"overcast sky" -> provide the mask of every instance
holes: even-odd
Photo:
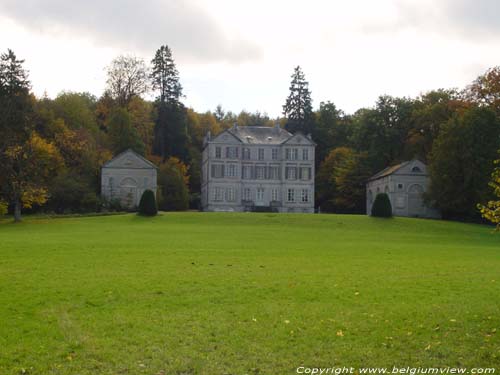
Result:
[[[218,104],[235,112],[242,110],[267,112],[272,117],[280,115],[294,66],[301,65],[309,82],[315,109],[323,101],[331,101],[349,114],[361,107],[372,106],[379,95],[414,96],[431,89],[463,87],[488,68],[500,64],[500,1],[496,0],[258,0],[246,1],[224,0],[0,0],[0,47],[2,52],[9,48],[26,61],[35,94],[41,95],[46,91],[52,98],[62,91],[88,91],[97,96],[102,94],[105,84],[105,68],[113,58],[121,54],[137,55],[149,62],[159,45],[167,44],[172,48],[186,96],[185,103],[200,112],[214,109]]]

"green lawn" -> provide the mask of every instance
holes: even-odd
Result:
[[[3,220],[0,224],[0,374],[294,374],[298,366],[324,367],[339,366],[459,366],[500,368],[500,234],[493,234],[490,227],[438,221],[407,219],[378,219],[361,216],[315,215],[165,213],[153,219],[132,215],[51,219],[27,219],[19,225]]]

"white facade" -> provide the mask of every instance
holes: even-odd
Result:
[[[104,164],[101,170],[101,195],[109,201],[114,200],[119,200],[121,205],[130,209],[134,209],[138,206],[143,193],[147,189],[152,190],[156,196],[157,184],[157,167],[152,163],[133,151],[129,149]]]
[[[427,170],[427,166],[422,162],[418,160],[411,160],[392,167],[389,167],[378,173],[369,180],[366,186],[367,198],[366,196],[367,210],[367,214],[370,215],[372,206],[376,196],[379,193],[387,193],[391,202],[392,210],[394,216],[432,218],[440,218],[439,210],[426,206],[423,195],[427,190],[430,182]]]
[[[299,133],[294,135],[279,127],[239,127],[235,125],[212,139],[209,133],[206,137],[202,157],[202,175],[201,198],[203,211],[241,211],[314,212],[314,168],[315,144],[310,138]]]

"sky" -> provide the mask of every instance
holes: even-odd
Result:
[[[199,112],[214,110],[219,103],[225,109],[238,113],[242,110],[265,113],[272,117],[281,115],[294,67],[300,64],[310,85],[314,109],[322,102],[330,101],[349,114],[363,107],[372,107],[380,94],[414,97],[429,90],[441,88],[463,88],[489,68],[500,64],[500,0],[261,0],[244,1],[232,0],[0,0],[0,53],[10,48],[25,61],[35,94],[53,97],[63,91],[86,91],[98,96],[102,95],[106,81],[106,67],[118,55],[133,55],[150,62],[157,48],[164,44],[171,46],[184,90],[184,103]]]

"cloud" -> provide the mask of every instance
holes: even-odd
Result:
[[[185,61],[204,62],[223,61],[236,63],[260,58],[262,52],[255,44],[237,37],[228,37],[215,21],[209,15],[190,0],[72,0],[1,0],[0,5],[0,13],[29,29],[36,32],[55,34],[64,34],[79,38],[84,37],[101,46],[119,48],[152,56],[155,50],[162,44],[168,44],[173,50],[175,57]]]
[[[462,39],[475,41],[500,37],[500,22],[498,22],[498,14],[500,14],[500,2],[496,0],[443,0],[439,2],[430,0],[401,0],[394,3],[394,13],[389,17],[382,20],[369,23],[362,27],[362,31],[370,33],[392,33],[411,29],[415,29],[419,31],[442,35],[448,37],[458,37]]]

